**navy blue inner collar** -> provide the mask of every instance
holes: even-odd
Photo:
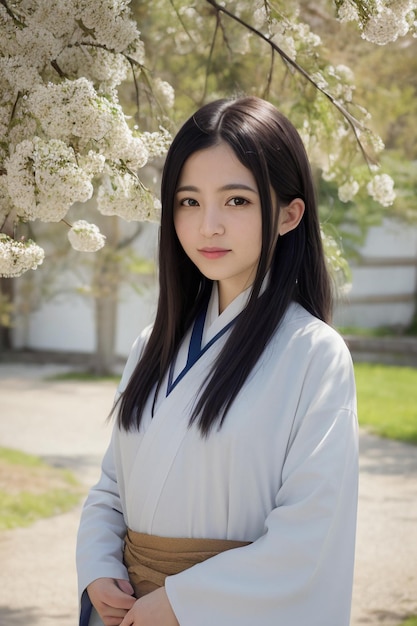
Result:
[[[214,343],[227,332],[234,323],[239,315],[237,316],[227,324],[202,348],[202,341],[204,328],[209,304],[209,299],[203,305],[195,320],[191,336],[186,364],[175,380],[173,379],[176,360],[175,356],[170,366],[166,396],[168,396],[171,392],[193,366]]]

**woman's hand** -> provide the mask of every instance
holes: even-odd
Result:
[[[148,594],[137,600],[132,608],[128,612],[120,624],[120,626],[180,626],[176,618],[169,601],[164,586]]]
[[[134,590],[129,581],[125,580],[118,580],[110,578],[98,578],[87,587],[87,591],[90,599],[105,626],[119,626],[128,612],[134,605],[137,599],[133,597]]]

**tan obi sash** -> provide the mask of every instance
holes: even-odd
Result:
[[[125,538],[124,562],[128,570],[131,583],[135,590],[135,594],[138,598],[164,585],[166,576],[177,574],[192,566],[227,550],[247,545],[251,542],[243,542],[228,540],[181,538],[162,537],[135,532],[129,529]]]

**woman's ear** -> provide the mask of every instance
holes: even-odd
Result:
[[[281,207],[280,212],[278,230],[280,236],[284,235],[297,227],[303,216],[305,208],[305,204],[303,200],[299,198],[295,198],[291,203],[284,207]]]

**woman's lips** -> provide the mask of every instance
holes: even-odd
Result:
[[[229,249],[217,248],[203,248],[198,250],[201,255],[208,259],[217,259],[223,257],[229,253],[230,251]]]

